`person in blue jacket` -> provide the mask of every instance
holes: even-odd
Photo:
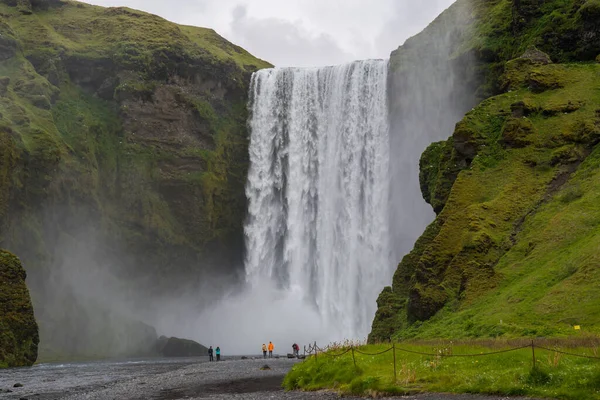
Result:
[[[221,350],[220,347],[217,346],[215,352],[217,359],[217,361],[220,361]]]

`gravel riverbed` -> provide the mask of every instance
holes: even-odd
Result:
[[[257,400],[261,399],[326,400],[340,398],[337,394],[325,392],[308,393],[300,392],[284,392],[281,388],[282,379],[289,369],[298,361],[285,359],[248,359],[230,358],[220,362],[207,362],[204,358],[188,359],[134,360],[118,362],[104,362],[37,365],[32,368],[15,369],[0,371],[0,399],[15,400],[127,400],[238,399]],[[496,400],[509,398],[487,396],[426,394],[402,398],[418,400]],[[266,364],[270,366],[269,370],[260,369]],[[22,383],[22,388],[13,386]]]

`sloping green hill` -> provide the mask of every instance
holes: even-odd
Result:
[[[600,191],[598,164],[600,160],[600,66],[592,61],[600,52],[598,8],[595,1],[483,1],[469,4],[470,30],[457,45],[453,57],[471,53],[481,74],[478,96],[489,97],[466,115],[448,141],[431,145],[421,159],[421,185],[424,197],[439,214],[399,266],[392,285],[381,293],[370,341],[412,337],[447,337],[544,336],[582,334],[572,326],[581,325],[584,333],[600,333],[600,265],[597,251],[600,247],[598,195]],[[545,49],[556,64],[548,64],[548,56],[529,45]]]
[[[81,326],[89,324],[84,316],[103,308],[117,287],[121,293],[150,293],[158,300],[164,294],[178,295],[199,285],[206,276],[221,277],[233,276],[242,265],[243,227],[246,205],[244,190],[247,162],[246,102],[251,72],[270,66],[207,29],[176,25],[159,17],[125,8],[103,8],[72,1],[5,0],[0,5],[0,246],[18,254],[28,271],[36,313],[40,321],[42,345],[80,353],[94,342],[94,353],[122,351],[103,345],[111,334],[109,325],[100,323],[97,332],[82,333]],[[79,271],[93,271],[94,282],[87,282]],[[130,301],[147,305],[133,296]]]

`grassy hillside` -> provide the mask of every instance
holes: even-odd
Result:
[[[159,17],[126,8],[103,8],[76,2],[52,0],[14,1],[0,1],[0,205],[0,245],[19,255],[27,266],[36,310],[41,320],[42,346],[56,339],[69,348],[73,341],[62,330],[77,331],[78,317],[83,314],[81,298],[90,294],[77,280],[74,271],[101,271],[132,291],[152,291],[155,297],[194,287],[207,275],[230,276],[241,266],[245,204],[244,186],[247,167],[246,101],[251,72],[269,65],[217,35],[213,30],[173,24]],[[89,300],[96,307],[102,307],[102,294]]]
[[[488,97],[459,121],[450,140],[431,145],[421,158],[421,185],[424,197],[439,214],[399,266],[391,286],[382,291],[370,338],[372,342],[413,337],[430,338],[439,337],[556,336],[580,334],[572,328],[577,324],[587,333],[600,333],[600,292],[597,288],[600,272],[597,250],[600,246],[596,207],[600,184],[598,172],[600,133],[600,65],[593,61],[600,52],[597,6],[595,1],[505,1],[475,2],[468,8],[472,21],[468,32],[456,42],[455,58],[466,52],[474,53],[477,67],[481,74],[478,96]],[[535,49],[531,44],[548,51],[547,55]]]

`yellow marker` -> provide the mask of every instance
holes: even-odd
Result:
[[[579,325],[575,325],[574,328],[576,330],[581,330],[581,326]]]

